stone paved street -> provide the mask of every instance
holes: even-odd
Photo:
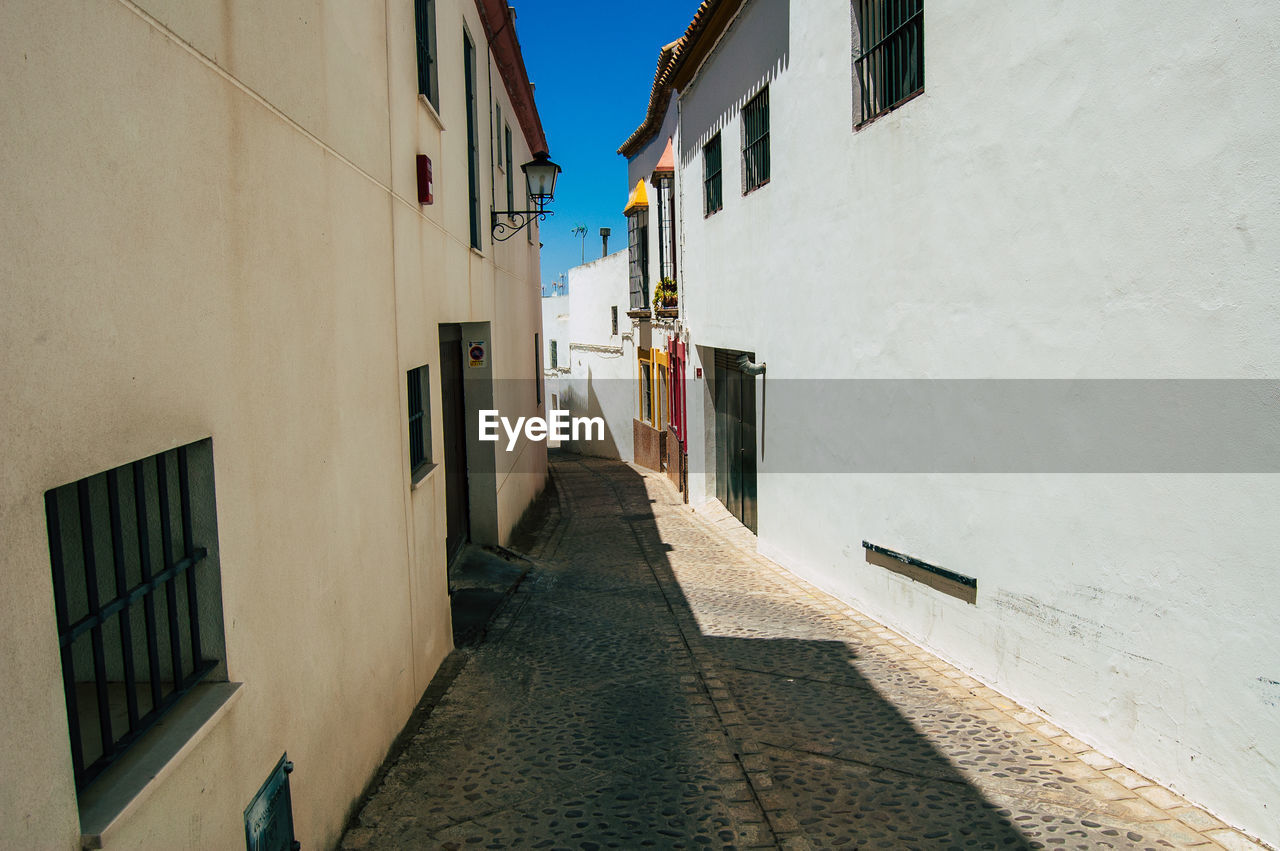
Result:
[[[556,494],[526,549],[532,566],[515,594],[500,609],[484,644],[451,657],[427,697],[432,709],[359,812],[343,840],[343,848],[798,848],[840,846],[883,848],[1076,848],[1259,847],[1173,794],[1128,770],[890,631],[747,549],[749,536],[685,506],[665,478],[619,463],[566,455],[552,458]]]

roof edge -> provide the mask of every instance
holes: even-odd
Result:
[[[489,51],[492,55],[531,153],[550,152],[515,29],[514,20],[507,0],[474,0],[484,28]]]
[[[620,147],[618,153],[629,158],[635,155],[643,145],[650,141],[660,128],[673,92],[686,86],[746,0],[703,0],[682,37],[661,49],[645,120]]]

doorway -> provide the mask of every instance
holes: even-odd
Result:
[[[446,502],[446,549],[448,562],[452,563],[464,544],[470,539],[470,522],[463,359],[463,347],[461,327],[456,324],[441,324],[439,328],[439,336]]]
[[[726,509],[753,533],[757,532],[756,428],[755,377],[743,373],[736,363],[740,355],[745,354],[754,360],[754,353],[716,349],[715,353],[714,396],[716,457],[716,495]]]

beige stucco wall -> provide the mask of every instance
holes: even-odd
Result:
[[[334,844],[354,803],[451,644],[444,559],[444,478],[440,467],[411,488],[406,431],[405,370],[431,363],[433,447],[441,446],[437,323],[491,321],[497,353],[509,348],[511,372],[534,371],[532,334],[537,330],[537,246],[520,237],[495,250],[488,238],[487,74],[478,56],[484,246],[479,254],[468,246],[461,28],[483,47],[482,27],[469,0],[438,3],[441,103],[439,120],[417,99],[412,0],[383,4],[227,2],[55,2],[0,5],[0,188],[0,251],[6,259],[0,296],[0,432],[5,433],[5,470],[0,482],[0,529],[4,530],[1,736],[0,775],[9,778],[0,808],[0,847],[78,847],[80,831],[67,737],[42,497],[49,488],[200,438],[213,437],[228,676],[244,686],[228,712],[108,835],[108,847],[236,847],[244,842],[243,810],[284,750],[293,761],[292,794],[298,837],[307,848]],[[498,501],[503,532],[543,485],[546,451],[531,447],[509,466]],[[435,206],[418,207],[413,155],[422,151],[435,161]],[[512,115],[496,71],[493,89]],[[516,161],[529,158],[518,131]]]

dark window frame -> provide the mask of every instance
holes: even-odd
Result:
[[[629,270],[630,302],[632,310],[643,310],[649,308],[648,217],[648,207],[639,207],[627,215],[629,244]]]
[[[709,217],[723,208],[722,163],[723,159],[721,134],[717,131],[703,147],[704,217]]]
[[[514,170],[511,166],[513,153],[513,140],[511,128],[508,123],[505,127],[505,145],[506,159],[508,166],[506,170],[507,210],[514,210],[515,206],[514,175]]]
[[[439,85],[437,59],[435,0],[415,0],[415,24],[418,71],[418,89],[420,94],[424,95],[436,110],[439,111]]]
[[[537,407],[541,408],[543,404],[543,373],[541,355],[540,338],[540,334],[535,331],[534,336],[535,370],[535,394]]]
[[[770,179],[770,122],[769,87],[765,86],[744,105],[741,112],[742,126],[742,164],[743,196],[769,183]]]
[[[674,203],[674,181],[671,175],[663,174],[654,181],[659,221],[659,280],[666,279],[677,280],[676,275]]]
[[[851,0],[858,49],[853,61],[854,95],[854,125],[857,129],[894,110],[924,92],[925,82],[924,51],[924,0]]]
[[[477,116],[476,69],[476,51],[469,35],[464,32],[464,48],[463,53],[468,155],[468,185],[469,195],[470,241],[471,247],[479,251],[483,248],[480,224],[479,171],[479,158]]]
[[[49,490],[44,494],[52,580],[74,780],[80,793],[123,756],[203,680],[225,678],[224,660],[225,648],[216,534],[216,502],[211,439],[205,438]],[[117,736],[113,708],[118,713],[123,703],[126,729]],[[82,711],[98,717],[82,725]]]
[[[433,466],[431,446],[430,399],[430,380],[429,365],[424,365],[406,371],[408,430],[410,457],[410,476],[415,482]]]

